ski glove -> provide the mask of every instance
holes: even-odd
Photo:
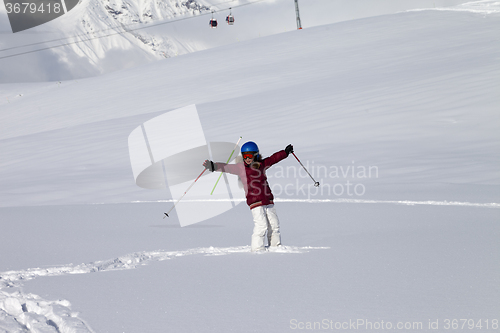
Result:
[[[214,162],[213,162],[209,160],[205,160],[205,162],[203,164],[204,167],[210,171],[213,172],[215,171],[215,166]]]
[[[285,151],[287,155],[287,156],[291,153],[293,153],[294,149],[293,151],[293,147],[290,143],[285,149]]]

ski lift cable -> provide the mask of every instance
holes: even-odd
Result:
[[[122,28],[125,30],[112,33],[105,35],[86,38],[61,44],[38,49],[22,52],[0,57],[0,60],[17,56],[38,52],[55,48],[77,44],[84,42],[108,37],[122,34],[128,32],[140,30],[173,23],[177,22],[196,18],[200,16],[210,15],[212,12],[207,12],[194,16],[186,17],[168,21],[130,29],[125,28],[130,25],[135,25],[139,23],[134,23],[127,25],[117,26],[116,28]],[[66,37],[64,38],[28,44],[4,49],[0,49],[0,52],[26,47],[48,43],[53,42],[67,40],[73,38],[81,38],[81,34],[76,36]],[[256,4],[261,2],[270,1],[268,0],[257,0],[251,2],[226,8],[220,9],[219,11],[227,10],[230,8],[236,8]],[[95,32],[107,31],[115,28],[109,27],[111,28],[101,30]],[[227,1],[216,4],[217,5],[224,3],[230,2],[232,1]]]
[[[0,49],[0,52],[21,48],[31,46],[43,44],[53,42],[60,41],[72,38],[80,37],[82,35],[73,36],[56,39],[39,42],[16,46],[8,48]],[[122,28],[134,25],[141,24],[148,24],[146,23],[130,23],[130,24],[115,26],[104,29],[94,31],[94,33],[98,33],[116,29],[117,28]],[[240,5],[236,5],[235,7],[239,7],[260,2],[264,1],[262,0],[256,1]],[[233,2],[236,0],[231,0],[227,1],[221,2],[211,5],[213,6],[217,6],[221,4],[230,3],[228,2]],[[199,16],[206,15],[206,13],[201,14],[189,17],[187,18],[193,18]],[[173,23],[178,20],[172,20]],[[106,35],[101,37],[107,37]],[[226,10],[225,8],[221,10]],[[182,19],[177,19],[180,20]]]

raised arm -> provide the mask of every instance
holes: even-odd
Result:
[[[292,145],[288,145],[285,149],[277,152],[267,158],[263,160],[264,166],[266,168],[268,168],[282,160],[288,157],[288,156],[292,151],[293,153],[293,147]]]
[[[215,171],[224,172],[241,176],[241,173],[244,172],[244,167],[241,163],[237,164],[229,164],[218,162],[213,162],[209,160],[206,160],[203,164],[204,167],[210,171],[213,172]]]

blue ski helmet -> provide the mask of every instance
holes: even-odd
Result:
[[[254,152],[256,153],[255,157],[258,158],[259,149],[256,143],[249,141],[242,145],[241,150],[241,152],[242,154],[246,152]]]

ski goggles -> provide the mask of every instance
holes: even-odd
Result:
[[[253,159],[256,153],[254,152],[246,152],[242,154],[243,158],[244,159],[248,159],[246,158]]]

